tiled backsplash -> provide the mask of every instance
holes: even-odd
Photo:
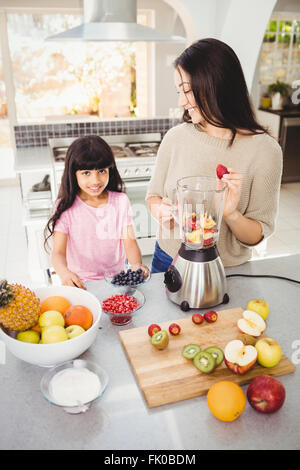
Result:
[[[18,125],[14,127],[16,144],[17,148],[37,146],[47,146],[49,138],[78,137],[90,134],[105,135],[134,134],[159,132],[163,135],[172,127],[180,122],[180,119],[174,118],[159,118],[155,119],[135,119],[92,122],[78,122],[50,124]]]

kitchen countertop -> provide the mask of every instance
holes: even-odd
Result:
[[[274,114],[278,115],[281,117],[300,117],[300,107],[289,108],[285,108],[280,110],[276,110],[269,108],[268,109],[260,107],[259,110]]]
[[[16,149],[14,169],[16,173],[37,171],[44,170],[51,170],[53,167],[53,163],[49,146],[40,146],[36,147],[30,147],[18,148]]]
[[[121,328],[112,325],[104,313],[100,321],[101,328],[95,343],[81,357],[99,363],[109,373],[109,385],[103,396],[86,414],[70,415],[45,401],[40,392],[40,380],[46,369],[31,365],[17,359],[7,351],[5,364],[0,366],[0,420],[1,424],[0,449],[59,449],[148,450],[251,449],[300,449],[300,409],[299,402],[300,380],[300,368],[298,364],[295,373],[279,377],[286,390],[286,400],[284,406],[275,414],[265,415],[252,410],[248,402],[242,416],[232,423],[225,423],[218,420],[210,413],[204,396],[150,409],[146,405],[119,339],[118,332]],[[300,362],[300,314],[299,309],[300,285],[284,280],[236,277],[228,279],[229,305],[219,306],[214,310],[246,306],[251,298],[263,298],[269,302],[271,311],[268,320],[268,336],[280,341],[284,354],[291,360],[294,352],[294,363]],[[152,323],[178,319],[192,314],[182,312],[177,305],[170,303],[165,294],[162,274],[155,274],[148,283],[140,287],[146,297],[146,304],[135,319],[132,328]],[[282,257],[252,261],[238,267],[225,269],[227,273],[258,274],[272,274],[300,280],[300,254]],[[88,290],[96,295],[108,287],[104,281],[87,284]],[[242,387],[246,393],[247,385]]]

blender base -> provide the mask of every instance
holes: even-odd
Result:
[[[208,248],[196,250],[190,250],[183,242],[179,251],[165,275],[166,292],[169,299],[180,306],[183,311],[187,311],[192,308],[208,308],[216,306],[220,304],[229,302],[229,297],[227,293],[227,285],[225,271],[216,246]]]

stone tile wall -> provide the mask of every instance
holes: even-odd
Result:
[[[163,135],[172,127],[182,121],[177,118],[157,118],[155,119],[134,119],[91,122],[81,122],[46,124],[18,125],[14,127],[15,139],[17,148],[40,146],[47,146],[50,138],[79,137],[90,134],[105,135],[139,134],[159,132]]]

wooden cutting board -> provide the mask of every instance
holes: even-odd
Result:
[[[164,350],[158,350],[151,344],[147,330],[149,325],[133,329],[120,331],[119,334],[122,344],[135,375],[137,381],[149,408],[175,402],[205,394],[214,383],[223,380],[230,380],[241,385],[249,383],[254,377],[263,374],[278,376],[287,374],[295,371],[295,366],[284,354],[279,362],[274,368],[265,368],[258,365],[244,375],[238,375],[231,372],[226,366],[224,362],[210,374],[204,374],[197,370],[192,362],[182,357],[181,353],[182,349],[186,344],[193,343],[199,344],[203,350],[209,346],[220,346],[223,350],[229,341],[238,337],[238,331],[236,326],[237,320],[242,316],[243,308],[235,308],[218,312],[218,321],[210,324],[205,321],[200,325],[195,325],[192,321],[190,316],[175,320],[181,327],[181,333],[177,336],[170,335],[169,346]],[[162,329],[167,330],[172,321],[159,323]],[[279,343],[281,338],[275,338]]]

